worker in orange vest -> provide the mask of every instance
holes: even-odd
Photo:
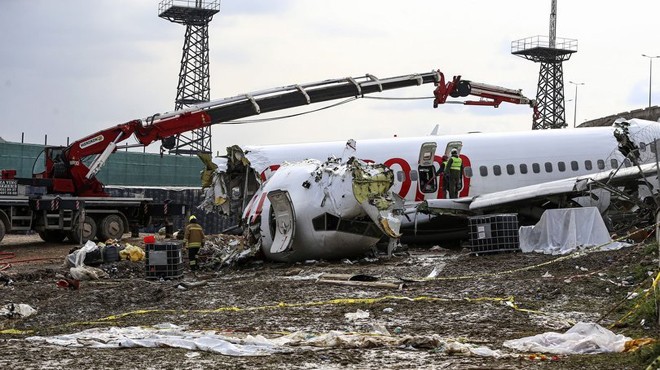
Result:
[[[189,222],[185,229],[184,236],[184,244],[188,249],[188,253],[190,269],[193,271],[197,270],[198,267],[197,262],[197,254],[199,250],[203,245],[205,236],[202,226],[197,222],[196,216],[192,215],[189,218]]]

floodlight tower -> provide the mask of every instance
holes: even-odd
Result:
[[[532,129],[563,128],[567,126],[565,119],[563,73],[562,63],[570,58],[573,53],[577,52],[577,40],[573,39],[556,38],[556,26],[557,0],[552,0],[551,8],[549,37],[535,36],[513,41],[511,47],[511,53],[524,58],[541,64],[538,82],[536,99],[537,101],[539,114],[534,117]]]
[[[186,30],[175,104],[175,110],[180,110],[195,104],[210,101],[209,51],[208,40],[208,25],[215,14],[219,12],[220,6],[220,0],[164,0],[159,3],[159,16],[172,22],[186,25]],[[211,152],[211,127],[200,128],[185,134],[181,134],[176,137],[176,144],[170,149],[170,153],[177,154],[186,154],[193,155],[199,152]]]

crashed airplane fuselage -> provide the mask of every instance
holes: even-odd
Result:
[[[345,162],[340,159],[333,159],[323,162],[312,160],[283,164],[277,171],[257,192],[243,214],[243,219],[253,239],[258,242],[267,258],[282,261],[297,261],[311,259],[333,259],[357,256],[365,253],[385,235],[394,238],[398,237],[399,223],[398,215],[403,205],[389,190],[393,183],[393,172],[385,166],[366,163],[352,158]]]
[[[552,196],[560,196],[544,188],[544,183],[605,172],[613,172],[636,163],[655,162],[654,140],[660,137],[660,123],[641,120],[631,120],[619,125],[568,130],[541,130],[518,132],[488,133],[366,140],[357,143],[356,157],[366,162],[381,163],[392,171],[393,181],[390,192],[405,200],[403,226],[429,222],[443,211],[466,214],[483,212],[514,205],[522,212],[534,213],[533,207],[515,203],[518,188],[527,193]],[[361,252],[375,244],[376,236],[370,237],[370,229],[364,228],[362,237],[349,236],[339,227],[329,230],[333,225],[328,219],[352,219],[346,211],[340,214],[330,206],[330,192],[333,199],[355,198],[351,187],[344,182],[352,182],[353,175],[317,184],[319,189],[305,188],[322,163],[301,163],[291,166],[283,167],[284,162],[345,157],[346,142],[325,143],[238,147],[230,148],[228,156],[214,160],[219,166],[212,193],[215,203],[228,213],[242,212],[245,225],[260,230],[262,248],[269,257],[286,261],[304,258],[331,258],[351,255],[353,250]],[[447,199],[443,175],[439,171],[444,155],[450,155],[452,148],[458,151],[464,167],[458,199]],[[294,238],[293,250],[310,252],[275,256],[270,247],[280,244],[277,238]],[[295,236],[285,227],[288,221],[278,225],[276,214],[287,214],[296,221]],[[356,220],[377,224],[355,200]],[[502,196],[480,209],[478,199],[502,192]],[[429,215],[420,216],[414,212],[423,202]],[[285,198],[291,209],[278,209],[277,201]],[[291,189],[305,189],[297,197]],[[443,224],[432,231],[443,233]],[[274,176],[287,167],[278,179]],[[270,178],[277,180],[268,184]],[[651,196],[651,189],[645,191]],[[266,200],[276,200],[275,204]]]

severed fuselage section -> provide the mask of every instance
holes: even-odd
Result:
[[[229,160],[230,164],[213,172],[215,176],[207,190],[207,207],[213,204],[227,214],[242,209],[241,222],[249,243],[258,245],[268,259],[286,262],[293,262],[314,259],[337,259],[365,255],[382,239],[390,238],[392,244],[400,236],[399,231],[404,201],[390,190],[394,182],[393,170],[383,165],[364,162],[353,157],[347,159],[331,158],[325,161],[310,159],[281,165],[268,177],[255,182],[256,175],[244,176],[251,168],[245,159],[236,156]],[[250,197],[249,202],[240,201],[236,205],[236,199],[241,199],[243,194]]]

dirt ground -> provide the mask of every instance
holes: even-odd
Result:
[[[8,235],[0,245],[0,269],[10,263],[0,274],[13,283],[0,282],[0,303],[27,304],[38,310],[33,316],[0,320],[0,369],[63,369],[92,368],[134,369],[191,369],[214,368],[251,369],[287,368],[292,369],[533,369],[644,369],[650,361],[643,352],[561,356],[542,360],[540,354],[520,353],[503,346],[504,341],[552,331],[564,332],[576,322],[595,322],[610,328],[633,308],[635,302],[625,299],[629,293],[651,287],[649,275],[658,272],[657,246],[640,244],[617,251],[597,252],[569,257],[516,253],[471,255],[468,249],[406,248],[390,258],[383,256],[347,261],[288,264],[254,261],[216,271],[205,270],[195,275],[187,271],[182,279],[158,280],[146,279],[144,262],[123,261],[99,266],[109,273],[109,279],[81,282],[79,290],[58,288],[56,282],[67,275],[63,262],[73,245],[48,244],[33,236]],[[93,328],[144,326],[169,323],[195,330],[210,330],[235,336],[260,335],[271,338],[302,331],[308,338],[333,332],[360,333],[377,338],[373,328],[385,328],[392,338],[418,338],[403,344],[381,346],[376,338],[366,349],[350,345],[322,347],[290,347],[286,351],[263,356],[242,357],[176,348],[128,348],[120,349],[70,348],[29,340],[25,338],[70,334]],[[651,320],[640,322],[638,311],[611,329],[632,338],[659,338],[658,325]],[[378,277],[380,282],[391,282],[394,287],[365,287],[318,282],[319,274],[363,274]],[[505,356],[497,357],[452,352],[423,341],[432,336],[500,351]],[[186,290],[177,287],[182,281],[206,283]],[[345,316],[366,311],[369,317],[353,320]],[[423,279],[436,270],[436,279]]]

